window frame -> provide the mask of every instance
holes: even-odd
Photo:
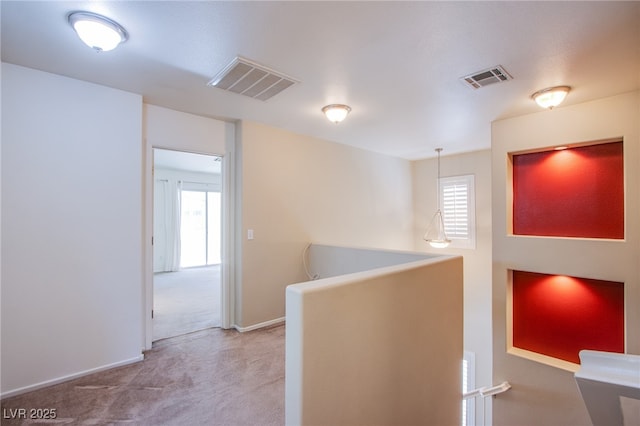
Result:
[[[476,388],[476,357],[474,352],[464,350],[463,354],[462,371],[462,393],[470,392]],[[475,408],[476,402],[475,398],[462,399],[462,405],[461,426],[475,426]]]
[[[475,193],[475,174],[468,175],[459,175],[455,176],[441,177],[438,182],[438,191],[440,203],[439,207],[442,212],[446,230],[447,226],[447,218],[450,211],[445,208],[445,190],[456,185],[466,185],[467,189],[467,196],[466,200],[467,206],[467,216],[468,236],[464,238],[447,233],[447,238],[451,240],[449,248],[470,249],[476,249],[476,216]]]

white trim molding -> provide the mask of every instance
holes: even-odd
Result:
[[[0,395],[0,399],[4,400],[4,399],[40,389],[89,375],[111,369],[139,362],[144,360],[144,355],[140,354],[139,356],[114,363],[83,371],[45,381],[5,392]]]
[[[237,331],[241,332],[245,332],[254,330],[284,323],[286,319],[285,317],[275,319],[259,323],[245,327],[241,327],[237,325],[234,325],[234,327]]]

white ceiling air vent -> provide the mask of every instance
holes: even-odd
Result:
[[[478,89],[495,83],[500,83],[513,79],[502,66],[499,65],[494,67],[471,74],[461,78],[463,82],[474,89]]]
[[[207,85],[247,96],[253,98],[265,101],[269,99],[289,87],[299,82],[292,78],[242,57],[238,56],[212,79]]]

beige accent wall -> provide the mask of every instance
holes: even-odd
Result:
[[[589,418],[570,369],[549,365],[542,359],[529,359],[508,352],[508,337],[507,296],[508,270],[514,269],[625,282],[626,334],[627,353],[640,354],[640,208],[640,92],[637,91],[599,100],[494,122],[492,126],[493,212],[493,311],[494,355],[493,374],[495,382],[508,381],[513,385],[511,390],[495,399],[493,405],[493,424],[498,425],[590,425]],[[625,194],[625,241],[584,239],[521,237],[510,235],[511,187],[509,176],[508,153],[591,141],[605,140],[620,137],[624,139]]]
[[[325,141],[252,122],[243,121],[237,125],[238,173],[238,211],[242,213],[238,244],[241,267],[236,276],[236,326],[242,329],[285,317],[285,286],[307,280],[302,263],[302,252],[309,242],[340,245],[408,250],[413,248],[412,232],[413,224],[410,162],[335,143]],[[247,240],[247,229],[254,230],[254,240]]]
[[[464,350],[474,352],[476,359],[476,387],[493,386],[491,375],[492,361],[491,289],[492,285],[491,256],[492,237],[491,232],[491,150],[484,150],[461,154],[441,157],[441,176],[445,177],[471,174],[475,176],[476,249],[433,249],[422,238],[430,220],[436,209],[437,169],[437,162],[435,158],[412,162],[414,211],[416,228],[413,233],[415,249],[435,254],[451,254],[463,256],[464,262]],[[484,418],[487,424],[491,424],[491,398],[483,403],[479,398],[476,407],[476,417],[480,419]]]
[[[462,310],[462,258],[445,256],[290,286],[287,290],[286,383],[286,425],[460,425],[461,410]]]

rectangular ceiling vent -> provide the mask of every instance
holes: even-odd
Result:
[[[207,85],[236,93],[260,100],[265,101],[276,95],[291,86],[299,82],[292,78],[242,57],[238,56],[212,79]]]
[[[461,78],[461,79],[465,84],[474,89],[478,89],[495,83],[501,83],[513,79],[502,66],[499,65],[494,67],[481,71],[472,74]]]

